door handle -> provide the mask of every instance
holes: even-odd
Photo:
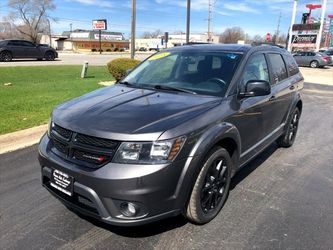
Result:
[[[270,101],[272,101],[276,99],[276,95],[275,97],[274,95],[270,97],[269,100]]]
[[[290,90],[294,90],[295,88],[294,84],[293,86],[292,84],[289,88]]]

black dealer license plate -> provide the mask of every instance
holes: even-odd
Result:
[[[52,171],[52,174],[50,184],[52,187],[70,196],[72,196],[73,192],[73,177],[72,177],[67,174],[55,169],[55,170]]]

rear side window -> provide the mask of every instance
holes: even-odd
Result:
[[[295,60],[292,56],[288,55],[284,55],[283,57],[284,57],[287,68],[288,71],[290,76],[297,74],[299,71],[298,65],[297,64]]]
[[[288,77],[286,67],[281,55],[279,54],[268,54],[268,57],[270,61],[272,69],[272,73],[274,81],[274,83],[276,83],[282,81]]]

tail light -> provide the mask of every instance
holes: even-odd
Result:
[[[329,61],[330,59],[330,57],[324,57],[322,58],[326,61]]]

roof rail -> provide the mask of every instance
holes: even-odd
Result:
[[[285,47],[274,43],[272,42],[254,42],[250,45],[255,46],[273,46],[278,47],[282,49],[285,49]]]
[[[207,44],[211,44],[213,43],[203,42],[190,42],[182,44],[185,45],[194,45]]]

